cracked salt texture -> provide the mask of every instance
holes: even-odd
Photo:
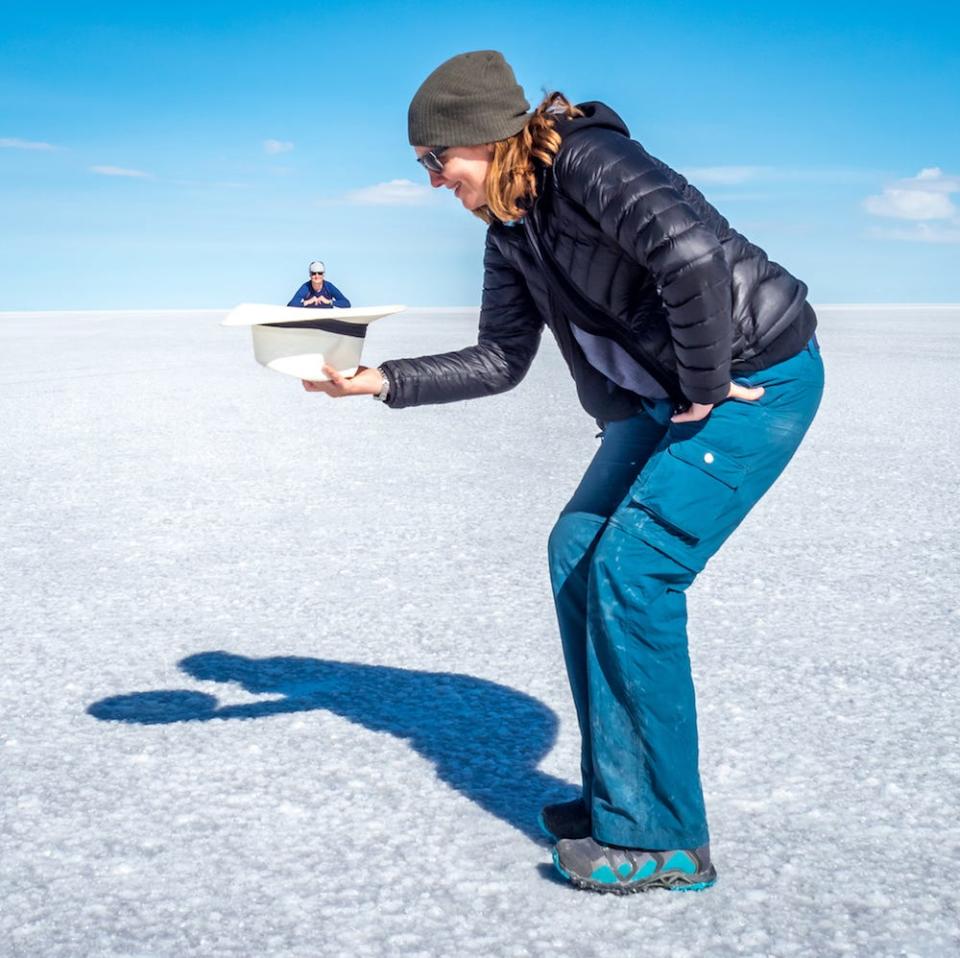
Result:
[[[548,529],[593,452],[595,426],[577,407],[571,381],[549,341],[517,391],[461,405],[394,411],[360,398],[332,402],[254,364],[248,338],[218,327],[213,314],[0,314],[0,526],[2,530],[0,715],[0,954],[15,956],[349,955],[890,955],[941,958],[959,951],[957,872],[960,861],[957,654],[960,615],[957,417],[950,406],[960,371],[960,309],[821,310],[827,389],[821,413],[796,460],[690,591],[690,645],[698,687],[703,774],[720,883],[705,894],[609,898],[577,892],[554,879],[533,820],[540,801],[569,794],[578,764],[576,728],[550,605],[544,553]],[[469,344],[476,320],[434,312],[405,314],[371,328],[366,362]]]

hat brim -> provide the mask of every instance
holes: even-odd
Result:
[[[221,322],[222,326],[248,326],[310,322],[323,318],[328,318],[349,323],[368,324],[380,318],[402,311],[407,307],[400,305],[392,305],[325,309],[281,306],[273,304],[253,304],[245,303],[233,308]]]
[[[346,376],[354,375],[359,365],[367,326],[377,319],[402,311],[405,307],[399,305],[334,309],[316,309],[277,306],[269,304],[241,304],[227,315],[220,325],[251,327],[255,358],[261,365],[278,372],[308,381],[324,381],[329,378],[323,371],[324,366],[330,366]]]

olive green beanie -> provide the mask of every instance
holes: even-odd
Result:
[[[519,132],[527,122],[529,104],[510,67],[500,52],[487,50],[462,53],[444,62],[431,73],[416,92],[408,110],[408,132],[410,144],[416,146],[471,146],[505,139]]]

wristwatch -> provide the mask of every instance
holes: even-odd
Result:
[[[378,367],[377,371],[380,372],[383,381],[380,390],[372,396],[375,400],[383,402],[386,401],[389,391],[390,384],[388,379],[381,369]]]

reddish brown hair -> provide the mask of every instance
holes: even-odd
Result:
[[[524,203],[536,197],[535,159],[550,167],[560,146],[561,138],[554,128],[556,115],[561,115],[570,118],[584,115],[560,92],[550,92],[531,115],[525,127],[515,135],[493,143],[494,155],[485,182],[487,205],[473,212],[489,224],[496,220],[505,222],[519,218],[524,212]]]

